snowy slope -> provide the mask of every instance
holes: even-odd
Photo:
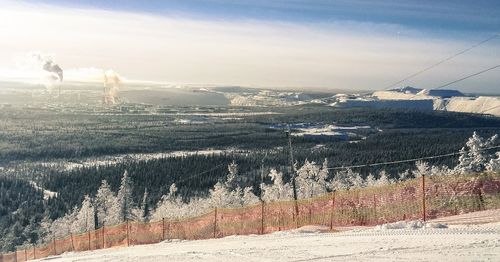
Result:
[[[484,113],[493,115],[500,116],[500,97],[489,97],[481,96],[476,98],[458,97],[450,98],[452,99],[443,100],[439,107],[435,104],[436,110],[443,110],[460,112],[479,113],[485,112]]]
[[[435,224],[425,225],[418,222],[400,223],[396,225],[383,227],[358,229],[336,233],[321,233],[313,227],[308,227],[304,229],[276,233],[260,236],[233,236],[212,240],[163,242],[159,244],[102,250],[78,253],[68,253],[61,256],[48,258],[57,261],[308,261],[312,260],[317,261],[428,261],[500,261],[500,226],[499,222],[477,225],[451,225],[447,228],[440,228]],[[498,217],[498,209],[491,214]]]

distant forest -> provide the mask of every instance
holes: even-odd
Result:
[[[214,120],[207,124],[187,125],[174,124],[174,116],[154,115],[90,115],[49,112],[28,112],[24,110],[9,109],[0,111],[0,166],[7,167],[0,170],[0,236],[0,249],[12,250],[15,246],[38,241],[36,229],[45,217],[52,219],[60,217],[82,202],[85,195],[94,196],[103,179],[107,180],[113,190],[117,191],[123,171],[128,170],[132,181],[135,201],[140,202],[146,188],[149,194],[148,203],[153,206],[168,190],[171,184],[175,182],[183,199],[207,195],[209,188],[227,175],[227,165],[233,161],[237,163],[245,185],[254,187],[254,193],[258,194],[261,172],[268,173],[271,167],[285,173],[285,180],[290,178],[289,150],[286,136],[282,130],[269,129],[268,125],[288,123],[335,123],[339,125],[369,125],[382,131],[366,133],[366,139],[354,143],[333,139],[319,141],[311,138],[293,137],[292,141],[295,160],[301,165],[306,159],[320,163],[326,158],[330,167],[336,167],[413,158],[455,152],[461,148],[475,130],[484,138],[500,132],[500,118],[449,112],[429,112],[389,109],[384,110],[364,109],[334,109],[322,106],[298,106],[286,108],[265,108],[280,114],[248,116],[232,120]],[[51,167],[21,165],[35,161],[62,161],[116,154],[148,152],[165,152],[177,150],[198,150],[208,148],[223,149],[234,148],[249,153],[230,153],[219,155],[198,155],[138,161],[127,161],[114,165],[67,170]],[[414,167],[413,163],[355,169],[364,176],[386,170],[390,176]],[[30,185],[28,181],[35,181],[39,186],[59,193],[58,197],[45,199],[42,192]],[[435,159],[431,164],[453,166],[457,164],[457,157]],[[16,172],[7,174],[4,170],[17,166]]]

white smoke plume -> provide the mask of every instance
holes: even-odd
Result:
[[[104,87],[103,102],[105,104],[116,104],[118,99],[118,93],[120,89],[121,83],[122,85],[122,80],[119,74],[112,70],[107,70],[103,72],[103,89]]]
[[[55,63],[51,55],[36,53],[32,53],[28,58],[27,65],[30,67],[34,67],[35,70],[40,70],[39,79],[39,83],[43,84],[46,88],[47,92],[51,93],[55,86],[60,88],[60,86],[63,80],[63,70],[59,65]]]

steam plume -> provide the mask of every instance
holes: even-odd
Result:
[[[120,88],[122,81],[120,76],[115,71],[111,70],[107,70],[103,72],[103,89],[104,87],[103,102],[105,104],[116,104],[118,97],[118,92]]]
[[[59,89],[63,79],[63,70],[59,65],[55,63],[50,55],[44,55],[35,53],[37,54],[32,54],[32,58],[37,66],[42,69],[45,73],[41,75],[41,81],[44,85],[49,93],[51,93],[53,88],[58,85]]]

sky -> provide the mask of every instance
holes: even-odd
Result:
[[[356,0],[242,0],[86,1],[82,0],[8,1],[0,0],[0,36],[0,80],[36,79],[40,77],[40,65],[31,61],[33,53],[48,57],[64,69],[65,81],[100,79],[102,70],[112,69],[128,80],[151,81],[179,84],[233,85],[272,88],[379,90],[446,57],[500,32],[500,2],[495,0],[458,1]],[[433,88],[500,63],[500,36],[477,48],[401,84],[425,88]],[[500,92],[500,71],[494,70],[449,87],[468,92]]]

